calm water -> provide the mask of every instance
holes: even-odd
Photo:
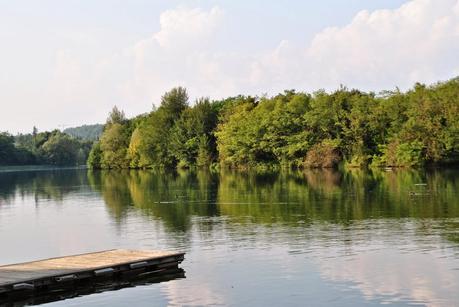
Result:
[[[189,172],[163,173],[144,171],[117,171],[95,172],[68,170],[0,171],[0,265],[38,259],[114,248],[159,249],[186,251],[186,259],[181,266],[186,272],[186,278],[160,283],[94,294],[53,303],[49,306],[96,306],[209,305],[258,306],[307,305],[350,306],[386,304],[401,305],[459,306],[459,170],[432,171],[364,172],[313,171],[270,174]]]

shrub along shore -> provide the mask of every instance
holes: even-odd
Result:
[[[273,168],[332,167],[343,165],[350,167],[417,167],[432,164],[459,163],[459,77],[448,81],[428,86],[419,83],[406,92],[397,91],[386,91],[378,94],[340,88],[334,92],[317,91],[312,94],[290,90],[272,97],[239,96],[213,101],[203,97],[190,106],[186,89],[178,87],[164,94],[159,108],[127,120],[123,112],[115,107],[109,115],[100,140],[94,143],[88,159],[88,165],[93,168],[114,169],[126,168],[187,167]]]

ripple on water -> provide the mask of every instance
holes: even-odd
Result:
[[[269,305],[323,305],[350,306],[386,304],[402,305],[419,304],[444,306],[457,305],[459,298],[459,201],[454,191],[459,191],[459,173],[435,173],[421,177],[428,185],[429,195],[411,197],[409,190],[421,190],[419,175],[410,173],[375,173],[362,176],[351,173],[334,175],[317,173],[279,174],[265,181],[255,174],[242,176],[235,174],[201,175],[185,172],[172,176],[150,172],[111,172],[93,173],[70,171],[49,173],[44,171],[27,175],[16,172],[1,174],[0,183],[0,245],[9,247],[2,250],[1,262],[16,262],[108,248],[163,249],[186,252],[186,258],[182,265],[186,272],[185,279],[109,292],[53,303],[57,305],[124,306],[129,303],[138,306],[163,305],[234,305],[264,306]]]

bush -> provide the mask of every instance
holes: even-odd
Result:
[[[338,146],[337,141],[331,140],[325,140],[320,143],[314,145],[307,153],[304,162],[304,167],[309,168],[332,168],[337,167],[339,163],[342,159]]]
[[[425,161],[423,157],[423,151],[424,145],[419,141],[406,142],[402,143],[397,140],[395,140],[386,145],[379,146],[383,156],[374,156],[372,166],[381,167],[381,166],[392,167],[414,167],[423,165]]]

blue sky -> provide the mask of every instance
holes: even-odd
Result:
[[[332,90],[342,84],[367,90],[393,89],[396,85],[406,90],[416,81],[429,83],[459,75],[459,0],[416,0],[410,1],[384,0],[260,1],[69,1],[0,1],[0,131],[29,132],[34,124],[42,130],[104,121],[111,107],[116,104],[130,116],[149,111],[167,89],[179,85],[187,87],[192,98],[206,96],[217,98],[240,94],[273,94],[288,88],[311,92],[320,88]]]

